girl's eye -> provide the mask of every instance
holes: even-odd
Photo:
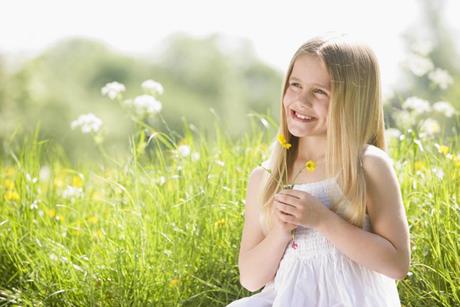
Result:
[[[319,93],[319,94],[327,96],[327,93],[320,89],[315,89],[314,91],[315,93]]]
[[[296,87],[300,87],[300,84],[296,82],[293,82],[289,85]]]

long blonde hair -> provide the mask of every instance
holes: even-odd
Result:
[[[384,116],[381,96],[380,75],[378,63],[375,55],[371,49],[365,45],[342,36],[324,36],[312,38],[301,46],[295,53],[290,62],[283,82],[280,109],[280,125],[278,133],[284,136],[287,142],[291,144],[291,148],[287,150],[276,140],[272,143],[270,157],[266,165],[270,169],[271,177],[267,172],[262,186],[264,191],[258,195],[263,205],[260,221],[265,233],[272,227],[272,204],[274,194],[280,191],[290,177],[288,173],[292,168],[298,149],[298,137],[291,135],[287,128],[286,115],[282,101],[288,86],[290,76],[296,59],[302,54],[317,55],[325,64],[331,78],[331,95],[329,105],[327,127],[326,172],[328,177],[335,177],[345,197],[331,204],[331,209],[351,223],[359,227],[363,227],[366,208],[366,185],[364,171],[362,167],[362,155],[364,146],[369,143],[387,152],[384,134]]]

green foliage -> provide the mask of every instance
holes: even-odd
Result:
[[[265,129],[258,118],[274,123],[272,118],[255,114],[249,123],[250,131],[235,141],[214,121],[217,136],[209,139],[202,133],[191,131],[184,122],[184,134],[169,139],[159,135],[151,140],[152,147],[147,150],[138,144],[141,139],[131,138],[130,159],[117,161],[112,155],[102,163],[87,161],[79,165],[71,165],[57,144],[39,140],[37,131],[30,137],[15,143],[7,160],[2,160],[0,178],[0,301],[11,304],[40,306],[45,305],[83,305],[222,306],[240,297],[251,295],[239,285],[237,260],[243,222],[245,191],[249,172],[267,158],[268,148],[276,133],[276,124]],[[390,142],[390,152],[400,182],[411,233],[412,262],[409,276],[397,284],[404,306],[451,306],[460,304],[459,272],[456,268],[459,262],[459,173],[458,137],[442,140],[423,140],[413,130]],[[181,146],[189,146],[191,152],[183,155],[177,150]],[[19,195],[14,199],[9,192],[15,191]],[[448,148],[436,146],[436,141]],[[191,153],[199,153],[198,159]]]

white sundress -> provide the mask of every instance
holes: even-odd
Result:
[[[295,234],[296,249],[292,245],[292,239],[287,246],[274,279],[267,284],[259,293],[234,301],[226,306],[235,307],[263,307],[267,306],[288,307],[317,307],[335,306],[360,307],[401,306],[395,280],[380,273],[368,269],[352,260],[340,252],[332,243],[316,230],[299,226]],[[331,203],[344,195],[334,177],[317,182],[300,184],[295,184],[294,189],[307,192],[316,197],[329,208]],[[369,219],[366,213],[366,222],[362,229],[372,231]]]

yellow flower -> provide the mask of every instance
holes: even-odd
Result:
[[[77,187],[81,187],[83,186],[83,182],[80,176],[73,176],[72,181],[72,186]]]
[[[46,214],[50,217],[52,218],[56,217],[56,210],[54,209],[46,209]]]
[[[10,201],[18,201],[20,198],[19,194],[15,191],[9,190],[10,191],[6,191],[4,195],[5,200]]]
[[[438,152],[441,153],[445,155],[448,153],[449,149],[450,148],[444,145],[440,145],[439,147],[438,145]]]
[[[4,187],[8,190],[13,190],[14,188],[14,183],[13,181],[9,179],[5,179],[4,183]]]
[[[308,160],[305,164],[305,166],[308,171],[312,172],[316,169],[316,165],[314,161],[310,160]]]
[[[10,167],[6,167],[5,170],[5,176],[10,177],[14,176],[16,173],[16,169],[14,167],[8,166]]]
[[[177,279],[172,279],[169,284],[169,285],[173,287],[177,285],[179,282],[179,280]]]
[[[98,220],[97,216],[93,216],[95,215],[91,216],[88,218],[88,222],[92,224],[96,224]]]
[[[225,219],[221,219],[217,221],[216,221],[214,225],[215,227],[219,227],[225,225],[225,221],[226,223]]]
[[[278,140],[282,147],[286,148],[287,149],[288,149],[292,146],[291,145],[289,142],[288,144],[286,140],[284,136],[285,135],[279,134],[277,140],[278,138]]]
[[[416,161],[414,164],[415,169],[416,171],[420,170],[425,169],[425,163],[422,161]]]
[[[452,156],[454,157],[452,158],[454,162],[456,167],[460,167],[460,155],[457,154],[456,156]]]

